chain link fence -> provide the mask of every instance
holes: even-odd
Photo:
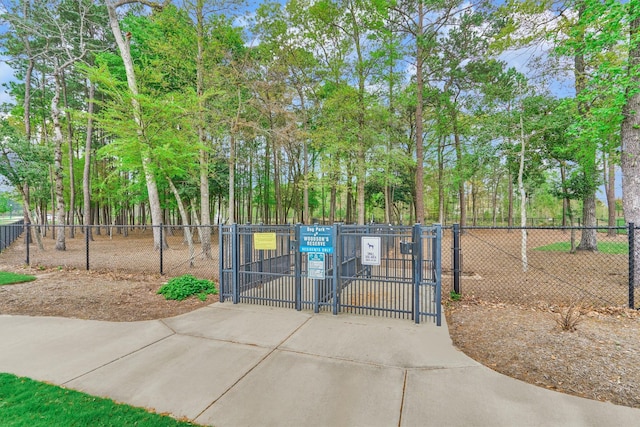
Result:
[[[4,251],[8,247],[19,238],[23,231],[24,220],[20,220],[10,224],[4,224],[0,225],[0,252]]]
[[[640,264],[633,261],[640,258],[640,232],[637,226],[588,228],[584,227],[459,227],[455,226],[443,230],[443,248],[450,248],[450,256],[443,250],[442,264],[443,284],[459,294],[493,302],[515,303],[529,306],[580,304],[597,307],[614,306],[636,308],[640,305]],[[30,225],[28,235],[23,224],[4,225],[0,233],[8,239],[0,255],[0,263],[7,265],[28,265],[45,268],[86,269],[126,274],[160,274],[173,277],[185,274],[219,280],[219,239],[217,226],[189,227],[193,240],[192,250],[188,245],[183,226],[158,226],[168,247],[154,248],[153,226],[109,226],[91,227],[91,236],[83,226],[44,226]],[[577,249],[583,233],[594,233],[598,251],[586,251]],[[66,250],[55,250],[56,235],[64,231]],[[36,228],[42,233],[43,250],[38,249],[35,237]],[[201,233],[212,242],[209,251],[202,241]]]
[[[82,269],[127,274],[159,274],[173,277],[185,274],[191,274],[199,278],[218,279],[218,226],[192,226],[188,228],[192,236],[193,243],[191,249],[187,241],[184,226],[91,226],[89,235],[85,226],[19,225],[11,225],[20,231],[20,238],[0,254],[0,261],[4,264],[22,265],[26,264],[38,268]],[[65,250],[56,250],[56,236],[61,232],[65,233]],[[166,245],[161,248],[154,247],[154,229],[160,233]],[[35,232],[40,232],[43,249],[39,248]],[[201,243],[208,237],[211,243],[209,248]]]
[[[638,258],[638,228],[632,225],[625,227],[526,227],[522,228],[460,227],[454,225],[447,234],[447,241],[442,243],[452,248],[450,259],[443,259],[443,281],[450,280],[452,291],[486,301],[512,303],[535,306],[542,305],[566,305],[574,303],[595,307],[620,306],[635,308],[640,294],[635,284],[638,267],[633,265],[634,248]],[[583,235],[595,236],[598,251],[581,250],[579,246]]]

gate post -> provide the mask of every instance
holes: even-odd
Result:
[[[461,250],[460,243],[460,224],[453,224],[453,248],[452,246],[453,254],[453,290],[456,294],[460,294],[460,254]]]
[[[628,233],[629,255],[629,266],[628,301],[628,308],[635,309],[634,293],[635,287],[635,225],[632,221],[628,225]]]
[[[295,293],[295,308],[298,312],[302,310],[302,275],[301,271],[302,267],[302,256],[300,250],[300,231],[301,227],[300,223],[296,223],[294,230],[294,241],[291,245],[289,249],[290,251],[294,251],[294,255]]]
[[[232,269],[232,302],[235,304],[239,304],[239,242],[238,225],[234,223],[231,227],[231,247]]]
[[[420,323],[420,286],[422,282],[422,265],[423,255],[421,230],[422,232],[422,226],[418,223],[413,226],[412,238],[413,242],[412,252],[414,273],[413,278],[413,288],[414,292],[413,305],[413,312],[414,320],[416,324]]]
[[[226,289],[224,267],[225,252],[224,239],[224,226],[221,222],[218,227],[219,231],[219,235],[218,239],[219,243],[219,263],[218,261],[219,267],[219,301],[224,304],[224,294]]]
[[[338,281],[340,277],[339,270],[339,266],[341,263],[339,260],[340,254],[342,250],[342,245],[339,239],[341,235],[340,230],[340,225],[335,223],[332,227],[332,232],[334,244],[333,255],[333,265],[332,292],[333,296],[332,309],[333,315],[337,315],[339,311],[340,300],[339,302],[340,294],[339,296],[342,287],[338,288]]]

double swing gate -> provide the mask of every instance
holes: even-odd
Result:
[[[296,310],[331,311],[334,315],[341,312],[411,319],[418,323],[428,319],[441,326],[441,252],[442,230],[440,225],[426,226],[347,225],[337,224],[330,226],[312,225],[232,225],[220,226],[220,302],[248,303],[295,308]]]

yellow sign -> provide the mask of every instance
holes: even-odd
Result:
[[[254,233],[253,236],[254,244],[254,248],[258,250],[274,250],[277,248],[276,237],[276,233]]]

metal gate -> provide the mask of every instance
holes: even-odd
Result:
[[[334,315],[341,312],[412,319],[417,323],[426,319],[441,323],[441,247],[442,233],[440,225],[427,226],[345,225],[321,226],[289,225],[275,226],[234,224],[220,226],[220,302],[250,303],[294,308],[298,310],[331,311]]]

